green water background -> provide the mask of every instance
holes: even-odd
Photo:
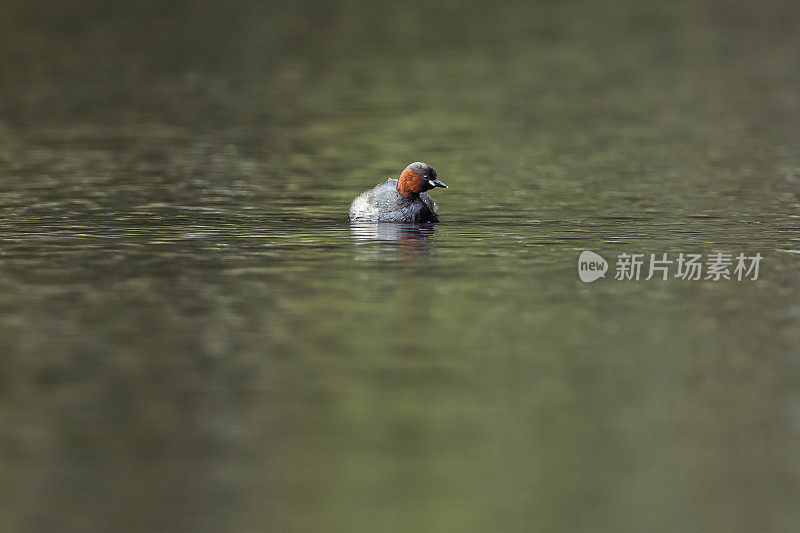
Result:
[[[390,5],[355,1],[274,3],[193,1],[59,2],[5,0],[0,6],[0,481],[0,529],[7,531],[766,531],[800,529],[800,282],[800,4],[793,1],[404,2]],[[578,281],[576,263],[582,249],[613,258],[620,253],[762,253],[758,281]],[[443,224],[420,232],[349,226],[345,214],[351,198],[418,159],[433,164],[450,189],[434,191]]]

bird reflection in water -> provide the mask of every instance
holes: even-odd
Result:
[[[357,260],[393,261],[395,257],[399,267],[412,267],[421,259],[427,256],[431,241],[436,232],[436,224],[362,222],[352,222],[350,226],[351,236],[362,244],[372,244],[367,247],[357,247]]]
[[[356,240],[355,257],[357,261],[388,263],[396,263],[397,282],[393,291],[382,293],[382,298],[391,298],[394,302],[396,319],[401,324],[416,323],[430,324],[434,302],[430,297],[434,280],[429,276],[428,259],[437,228],[436,224],[351,222],[351,235]],[[404,356],[411,369],[416,368],[414,363],[423,352],[417,336],[408,334],[402,327],[390,333],[389,345],[394,346],[397,355]]]

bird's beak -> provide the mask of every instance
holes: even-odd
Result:
[[[428,182],[433,188],[438,187],[444,188],[448,188],[448,186],[437,178],[438,179],[429,180]]]

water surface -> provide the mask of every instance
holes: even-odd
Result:
[[[6,531],[726,531],[796,531],[800,524],[800,302],[798,298],[800,151],[800,10],[795,2],[559,2],[369,4],[354,2],[271,4],[251,2],[11,2],[0,5],[0,480],[0,528]],[[583,249],[614,259],[620,253],[762,253],[758,281],[579,281],[575,262]],[[433,164],[450,189],[434,191],[443,222],[435,226],[349,225],[345,217],[351,198],[419,159]]]

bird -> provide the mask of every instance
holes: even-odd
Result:
[[[449,188],[446,184],[438,179],[436,170],[425,162],[414,162],[407,166],[396,180],[391,178],[356,197],[350,205],[349,221],[416,223],[439,223],[438,207],[426,191],[436,188]]]

